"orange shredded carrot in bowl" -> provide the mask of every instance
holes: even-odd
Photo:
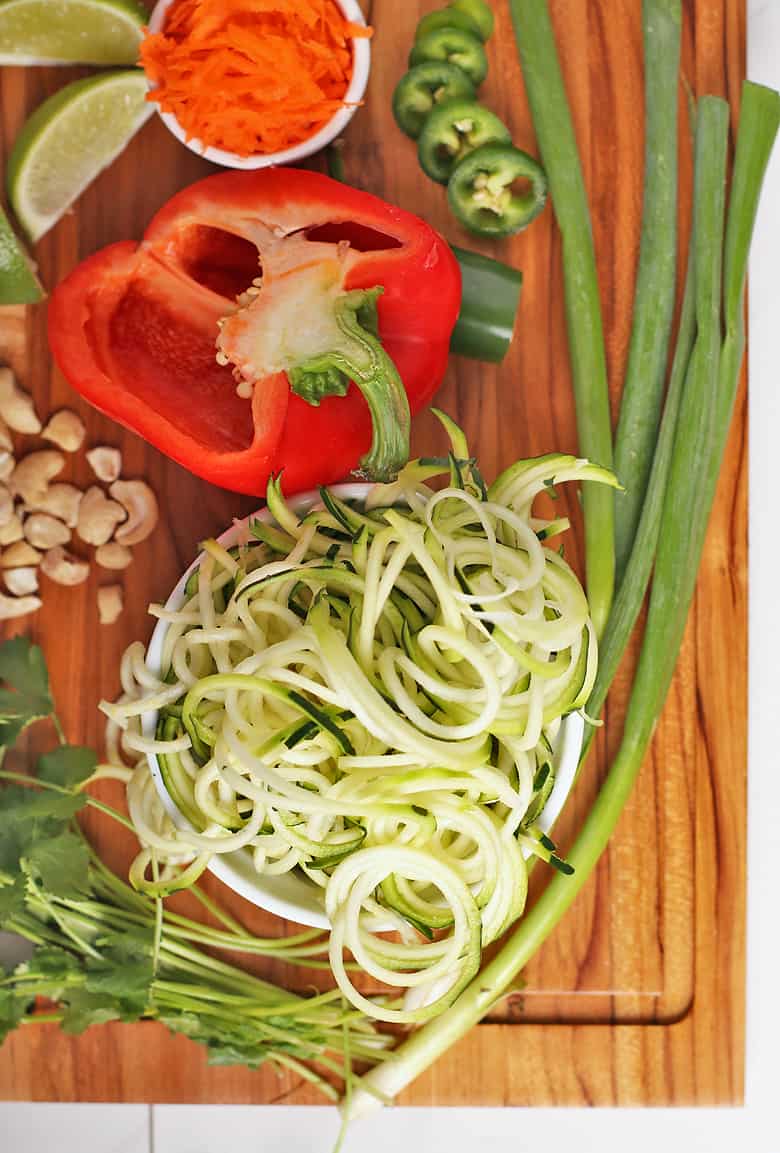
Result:
[[[147,96],[164,111],[173,113],[188,137],[242,156],[273,153],[295,146],[317,133],[343,106],[353,69],[352,39],[370,36],[372,29],[347,21],[335,0],[178,0],[169,8],[162,33],[147,34],[141,45],[141,63],[154,87]]]

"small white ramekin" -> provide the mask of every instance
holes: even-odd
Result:
[[[228,854],[214,855],[208,869],[231,889],[255,905],[292,922],[328,930],[331,926],[325,914],[323,890],[298,871],[276,876],[263,876],[256,871],[250,853],[243,848]],[[561,811],[575,780],[582,744],[584,722],[579,713],[571,713],[562,720],[555,747],[555,783],[546,805],[536,823],[545,832],[549,832]],[[175,805],[166,788],[157,757],[149,753],[148,760],[155,785],[166,810],[179,828],[192,828]],[[160,619],[153,631],[146,657],[147,665],[156,675],[160,675],[164,640],[169,623]],[[267,508],[241,521],[237,521],[217,539],[224,548],[232,547],[245,537],[249,520],[273,521]],[[165,608],[175,610],[180,609],[185,600],[185,585],[203,557],[202,552],[182,576],[168,598]],[[334,494],[345,500],[364,500],[371,486],[363,482],[330,486]],[[319,492],[308,492],[292,497],[289,503],[295,512],[302,515],[321,501]],[[142,727],[145,737],[154,738],[157,725],[157,712],[143,716]]]
[[[218,148],[205,146],[199,139],[187,136],[175,115],[162,111],[157,104],[157,110],[163,122],[175,137],[189,149],[212,163],[235,169],[250,170],[276,165],[292,164],[324,148],[346,128],[364,95],[370,71],[370,40],[366,38],[353,39],[353,68],[352,77],[344,98],[345,105],[319,131],[296,146],[278,152],[243,156]],[[149,30],[153,33],[162,32],[167,12],[174,0],[158,0],[149,21]],[[335,0],[349,22],[365,25],[366,21],[357,0]]]

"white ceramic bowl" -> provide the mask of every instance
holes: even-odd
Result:
[[[345,105],[319,131],[296,146],[278,152],[243,156],[213,147],[207,147],[197,138],[188,138],[175,115],[162,111],[157,104],[158,113],[166,126],[178,140],[191,150],[210,162],[229,168],[251,170],[274,165],[292,164],[324,148],[346,128],[365,92],[370,69],[370,40],[366,38],[353,39],[353,70],[350,84],[344,97]],[[148,24],[151,33],[163,31],[167,10],[175,0],[158,0]],[[366,22],[357,0],[335,0],[348,21],[365,26]]]
[[[231,889],[255,905],[286,919],[305,925],[325,929],[329,928],[321,889],[303,875],[293,872],[278,876],[265,877],[257,873],[248,850],[238,850],[233,853],[213,856],[209,870]],[[579,713],[571,713],[562,721],[555,749],[555,784],[537,824],[548,833],[560,813],[573,784],[581,751],[584,723]],[[156,755],[149,754],[148,759],[153,779],[165,808],[178,828],[192,828],[168,795]],[[154,629],[147,652],[147,664],[154,673],[160,674],[164,639],[168,626],[167,622],[159,621]],[[217,539],[227,549],[237,544],[249,520],[272,521],[268,509],[263,510],[244,520],[236,522]],[[184,573],[168,598],[166,608],[177,610],[184,603],[186,582],[201,561],[202,553]],[[332,490],[343,499],[364,499],[370,487],[362,482],[332,486]],[[308,492],[292,498],[289,502],[296,512],[304,513],[320,502],[319,492]],[[150,713],[143,718],[143,734],[153,739],[157,724],[157,713]]]

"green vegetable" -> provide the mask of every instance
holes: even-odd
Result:
[[[163,755],[165,780],[195,813],[194,829],[161,829],[162,809],[147,767],[139,766],[127,790],[130,814],[142,845],[154,845],[167,877],[145,880],[146,849],[130,878],[141,890],[161,895],[182,886],[174,863],[251,847],[257,873],[301,870],[322,888],[331,930],[329,957],[339,987],[354,1007],[388,1022],[426,1021],[448,1006],[478,970],[482,950],[522,914],[526,889],[524,854],[535,854],[563,869],[552,842],[538,831],[535,781],[549,790],[551,744],[561,717],[586,701],[596,674],[596,649],[582,589],[562,558],[539,542],[549,525],[531,519],[532,503],[547,484],[613,477],[572,457],[550,456],[513,465],[486,492],[461,430],[442,415],[451,443],[450,456],[434,466],[413,461],[390,486],[375,486],[362,506],[323,488],[322,503],[300,521],[273,481],[267,503],[283,537],[272,538],[288,561],[270,567],[267,548],[257,547],[234,558],[212,542],[206,544],[195,593],[166,613],[177,638],[160,684],[141,685],[121,703],[101,706],[120,726],[139,716],[158,725],[154,752]],[[376,1005],[358,991],[342,962],[345,949],[376,978],[407,992],[404,1004]],[[203,641],[203,628],[232,636],[230,657]],[[450,486],[435,492],[424,482],[437,472],[450,474]],[[176,668],[192,669],[195,683],[176,683]],[[388,928],[401,932],[401,942],[384,938]],[[161,715],[160,707],[180,710],[178,717]],[[257,621],[273,623],[273,631],[258,631]],[[423,945],[409,925],[429,939]]]
[[[486,0],[454,0],[447,8],[451,11],[457,11],[468,15],[479,27],[482,40],[487,41],[494,31],[494,19],[492,10]]]
[[[479,86],[486,77],[488,64],[484,48],[478,37],[456,28],[443,28],[429,33],[415,42],[410,54],[408,62],[411,67],[430,61],[445,61],[457,66],[468,75],[474,85]]]
[[[429,114],[438,104],[455,99],[473,99],[476,89],[470,78],[457,65],[441,61],[429,61],[412,67],[401,79],[395,89],[392,104],[394,116],[401,130],[413,139],[417,139]]]
[[[154,1018],[207,1047],[210,1063],[258,1066],[267,1061],[311,1080],[334,1100],[338,1093],[309,1063],[351,1082],[351,1060],[369,1065],[381,1057],[386,1041],[374,1032],[370,1023],[345,1009],[338,991],[302,998],[215,958],[214,951],[228,950],[264,955],[317,967],[327,943],[317,931],[277,940],[261,940],[246,932],[198,890],[194,892],[226,928],[194,922],[133,891],[98,861],[73,818],[87,804],[125,825],[126,819],[82,790],[97,769],[92,751],[63,743],[39,760],[37,777],[0,769],[0,780],[14,782],[0,788],[0,927],[30,940],[36,947],[33,957],[6,974],[0,967],[0,1041],[18,1025],[35,1020],[35,998],[56,1002],[56,1011],[44,1014],[47,1021],[58,1020],[63,1030],[74,1034],[103,1021]],[[7,686],[3,693],[45,702],[56,725],[41,650],[21,637],[0,645],[0,676]],[[126,769],[103,769],[103,775],[129,775]]]
[[[451,338],[450,348],[454,354],[499,364],[504,358],[511,342],[522,286],[522,274],[519,270],[488,257],[453,246],[453,250],[460,265],[462,280],[462,297],[460,314]]]
[[[645,95],[645,171],[641,241],[634,305],[632,332],[615,442],[615,470],[625,490],[616,496],[615,521],[616,575],[619,584],[628,559],[643,506],[658,431],[673,318],[676,275],[677,191],[677,80],[679,68],[682,13],[680,0],[643,0],[643,20]]]
[[[608,469],[612,467],[612,441],[602,320],[590,217],[580,161],[548,7],[544,0],[511,0],[510,8],[537,139],[562,240],[565,301],[580,452]],[[614,493],[588,484],[583,489],[587,591],[593,619],[599,637],[606,626],[614,588]]]
[[[449,1011],[414,1034],[381,1069],[371,1072],[364,1088],[350,1096],[348,1120],[368,1111],[374,1103],[365,1088],[393,1097],[484,1016],[560,920],[590,876],[617,823],[647,749],[670,684],[693,590],[727,435],[743,349],[744,286],[748,252],[763,177],[780,122],[780,94],[750,83],[744,86],[723,260],[724,339],[719,341],[721,265],[728,104],[708,96],[700,101],[696,137],[694,249],[695,308],[698,332],[685,383],[663,508],[658,553],[642,650],[630,700],[622,743],[606,780],[568,856],[574,875],[556,875],[505,945]]]
[[[505,124],[491,111],[473,100],[450,100],[437,106],[426,119],[419,136],[418,147],[418,159],[423,171],[432,179],[439,183],[447,184],[455,168],[466,155],[483,145],[511,143],[511,136]]]
[[[481,30],[479,25],[468,13],[457,9],[447,8],[432,11],[424,15],[419,22],[415,34],[415,40],[419,40],[432,32],[454,28],[468,33],[482,40]]]
[[[448,184],[448,200],[455,217],[470,231],[482,236],[500,236],[513,235],[528,226],[544,208],[547,194],[547,181],[541,165],[526,153],[510,144],[485,144],[468,153],[455,167]],[[519,192],[513,191],[512,184],[520,179],[525,187]]]

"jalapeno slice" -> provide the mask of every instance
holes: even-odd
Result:
[[[424,15],[419,22],[415,34],[415,40],[419,40],[431,32],[445,28],[454,27],[469,33],[482,40],[480,25],[466,12],[452,8],[435,10]]]
[[[547,193],[547,180],[544,171],[538,162],[522,150],[506,144],[487,144],[471,152],[455,168],[448,184],[448,197],[453,213],[464,226],[477,235],[492,236],[512,235],[524,229],[544,209]],[[511,185],[518,179],[526,180],[530,186],[526,192],[513,192]]]
[[[481,84],[487,73],[487,59],[484,48],[478,37],[460,29],[452,27],[445,27],[427,34],[415,43],[409,57],[410,67],[429,61],[446,61],[456,65],[464,71],[475,85]]]
[[[414,67],[401,78],[393,94],[393,112],[400,129],[413,139],[417,139],[425,122],[434,108],[440,103],[457,99],[469,100],[474,97],[476,90],[471,80],[458,66],[442,61],[430,61]]]
[[[418,149],[419,163],[426,174],[438,183],[446,184],[455,168],[467,155],[483,145],[511,143],[511,133],[497,115],[474,100],[451,100],[437,106],[429,115],[419,136]]]
[[[485,0],[455,0],[448,6],[451,12],[458,12],[469,17],[478,27],[481,40],[486,41],[492,35],[494,27],[494,18],[492,10]]]

